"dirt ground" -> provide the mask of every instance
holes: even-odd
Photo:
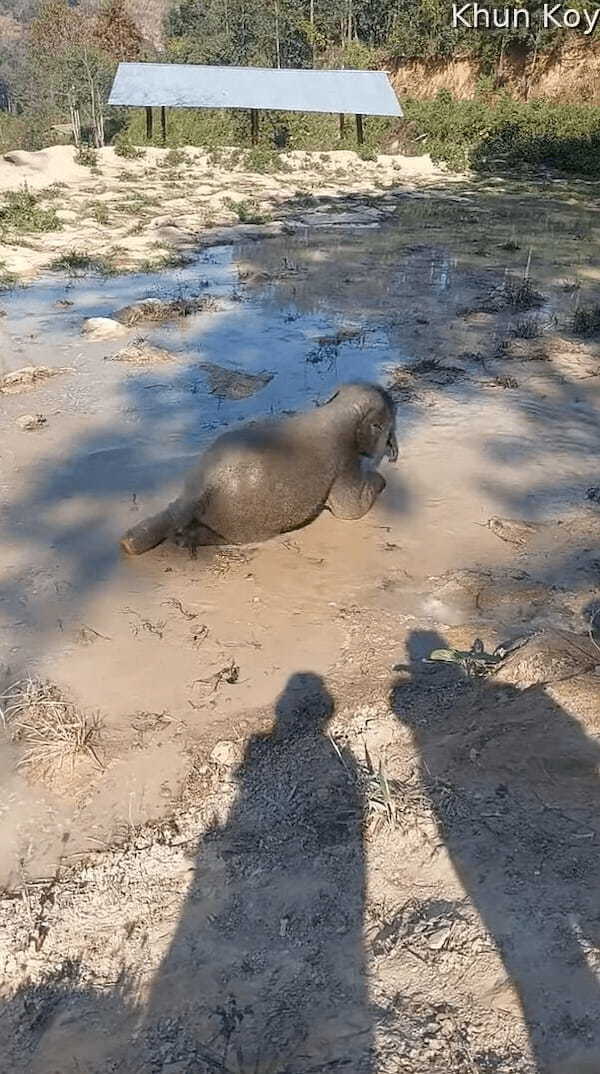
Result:
[[[352,160],[354,174],[334,188],[312,161],[310,201],[300,204],[286,177],[211,174],[209,198],[269,196],[282,209],[275,222],[239,224],[239,211],[207,230],[187,188],[161,233],[161,261],[147,262],[151,217],[131,203],[128,242],[123,215],[114,211],[117,168],[148,168],[148,160],[116,162],[106,150],[99,166],[110,218],[96,230],[85,214],[79,164],[60,181],[67,226],[3,247],[1,255],[28,286],[6,286],[0,301],[1,518],[0,523],[0,629],[4,724],[0,821],[0,1070],[10,1073],[305,1074],[315,1071],[600,1074],[600,957],[598,781],[598,470],[599,281],[597,188],[588,183],[483,181],[433,174],[429,163],[389,165]],[[382,381],[397,398],[400,461],[382,468],[388,486],[368,517],[348,524],[325,514],[305,529],[256,547],[190,551],[169,543],[133,562],[118,555],[118,536],[169,498],[201,446],[236,421],[313,405],[355,376]],[[425,660],[437,649],[468,651],[481,638],[486,651],[531,638],[479,676],[476,649],[453,664]],[[50,273],[51,261],[75,249],[96,257],[124,243],[110,270],[72,258]],[[164,205],[174,178],[156,164],[156,196]],[[8,169],[34,171],[31,161],[0,164],[0,186]]]
[[[433,164],[428,156],[379,155],[374,161],[363,160],[353,151],[322,153],[294,151],[280,155],[280,170],[256,173],[247,166],[245,153],[235,149],[202,150],[192,146],[177,151],[146,147],[139,158],[119,157],[111,146],[94,152],[89,164],[80,164],[72,146],[55,146],[38,152],[14,151],[0,159],[0,192],[27,189],[38,196],[42,208],[55,210],[61,229],[18,235],[0,225],[0,262],[5,270],[27,280],[62,258],[76,254],[108,260],[112,271],[128,271],[139,266],[158,268],[203,246],[235,241],[245,231],[259,235],[281,232],[281,217],[298,216],[322,202],[334,202],[347,195],[376,195],[385,189],[406,189],[438,180],[446,170]],[[231,230],[238,223],[242,231]]]

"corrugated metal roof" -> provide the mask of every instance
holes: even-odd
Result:
[[[109,99],[109,104],[127,106],[157,106],[203,108],[226,108],[355,114],[385,116],[402,116],[402,111],[386,73],[377,71],[245,68],[240,67],[141,63],[121,63],[118,68]]]

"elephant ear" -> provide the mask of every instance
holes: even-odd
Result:
[[[386,426],[385,414],[381,406],[371,406],[360,418],[356,427],[356,446],[359,453],[368,456],[375,455]]]
[[[324,403],[320,404],[321,405],[325,406],[334,401],[339,395],[339,389],[336,389],[336,391],[330,397],[326,399]]]

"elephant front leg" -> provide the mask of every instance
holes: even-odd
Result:
[[[326,505],[336,517],[349,520],[354,520],[362,517],[369,511],[377,497],[387,485],[384,479],[377,471],[364,472],[358,464],[343,473],[336,479],[330,491]]]

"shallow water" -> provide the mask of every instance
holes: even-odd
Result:
[[[1,299],[0,373],[34,364],[72,369],[22,394],[1,396],[0,638],[10,674],[42,673],[73,693],[82,705],[99,710],[122,741],[123,778],[111,786],[111,816],[131,815],[130,778],[137,788],[137,816],[146,817],[161,804],[153,754],[144,777],[138,756],[127,760],[134,714],[167,712],[188,733],[273,699],[293,671],[305,669],[323,673],[381,642],[373,623],[394,623],[399,649],[408,624],[440,625],[462,621],[443,603],[433,601],[434,577],[455,569],[511,566],[517,554],[481,525],[493,514],[542,519],[581,511],[586,487],[597,483],[600,452],[595,348],[559,343],[547,361],[497,358],[498,345],[527,314],[479,309],[510,272],[523,274],[527,261],[545,299],[538,313],[544,340],[554,339],[554,318],[565,325],[576,300],[560,283],[575,272],[571,236],[557,235],[526,201],[489,205],[485,192],[466,192],[466,202],[442,203],[437,216],[403,200],[390,222],[377,229],[310,232],[201,254],[187,267],[158,274],[103,279],[46,277]],[[233,422],[323,402],[338,382],[359,377],[388,383],[396,367],[434,358],[460,370],[445,385],[426,375],[399,397],[398,426],[401,454],[397,466],[383,465],[388,485],[376,508],[361,522],[343,522],[325,514],[304,530],[253,549],[200,553],[198,560],[168,545],[131,562],[120,558],[117,539],[124,529],[172,496],[197,449]],[[92,343],[80,334],[84,318],[108,315],[137,299],[199,293],[214,295],[223,308],[161,325],[138,325],[122,340]],[[249,399],[226,399],[211,393],[202,361],[249,373],[270,372],[273,380]],[[132,339],[142,336],[174,353],[176,360],[146,368],[106,360]],[[595,247],[580,242],[576,268],[587,288],[595,285]],[[203,683],[233,658],[240,666],[239,680],[211,692]],[[171,734],[163,743],[172,794],[185,767],[183,748],[177,766]],[[546,580],[560,580],[563,559],[546,550],[539,572]],[[35,432],[22,432],[14,422],[25,413],[44,413],[48,425]],[[531,232],[519,251],[506,252],[499,247],[520,223]],[[514,376],[517,388],[498,387],[495,375]]]

